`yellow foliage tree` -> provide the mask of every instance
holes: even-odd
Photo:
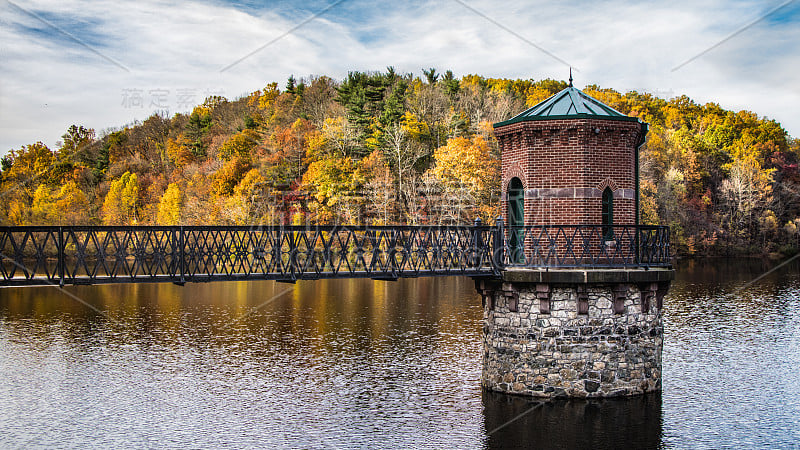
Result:
[[[234,158],[250,159],[252,150],[256,148],[258,144],[258,140],[259,136],[257,132],[251,129],[246,129],[230,137],[219,149],[219,155],[223,160],[228,161]]]
[[[56,208],[60,213],[62,217],[62,223],[69,224],[86,224],[91,220],[89,215],[90,203],[86,196],[75,181],[69,181],[60,189],[56,203]]]
[[[50,223],[49,221],[55,213],[55,200],[51,189],[44,185],[39,185],[34,194],[31,206],[31,223]]]
[[[434,153],[434,157],[436,164],[433,170],[438,179],[446,186],[466,186],[475,193],[491,190],[495,184],[499,184],[500,172],[499,161],[493,157],[491,148],[481,135],[471,139],[459,137],[449,139],[446,145],[437,149]]]
[[[419,140],[424,138],[430,135],[430,130],[428,124],[419,120],[417,116],[410,112],[406,112],[403,117],[402,122],[403,125],[409,138]]]
[[[659,223],[657,199],[657,186],[652,182],[648,180],[642,180],[640,186],[640,223],[646,225],[658,225]]]
[[[500,166],[498,159],[493,156],[491,147],[482,136],[475,136],[471,139],[459,137],[449,139],[446,145],[437,149],[434,153],[435,165],[432,172],[450,194],[462,196],[466,193],[465,203],[472,202],[476,212],[482,216],[484,220],[490,221],[495,213],[497,200],[492,194],[499,188]]]
[[[351,148],[355,147],[357,143],[357,130],[350,123],[345,116],[341,116],[334,118],[326,118],[322,126],[321,138],[325,144],[324,147],[316,143],[309,140],[309,152],[313,155],[319,154],[323,148],[328,148],[328,153],[340,156],[348,154]]]
[[[30,225],[31,207],[24,202],[18,199],[12,199],[7,206],[7,220],[9,224],[19,226]]]
[[[361,178],[352,159],[348,157],[336,156],[320,159],[311,163],[303,177],[303,185],[312,193],[316,202],[309,206],[319,223],[330,223],[338,216],[344,219],[352,215],[352,207],[357,205],[348,204],[347,200],[354,195],[358,187],[362,182]]]
[[[553,94],[550,90],[540,86],[532,86],[526,93],[526,105],[530,107],[534,106],[552,96]]]
[[[274,105],[275,100],[280,93],[276,82],[272,82],[265,87],[261,92],[258,98],[258,105],[260,109],[266,110],[270,108]]]
[[[4,167],[0,175],[0,186],[7,197],[10,194],[29,205],[39,184],[43,182],[48,184],[55,185],[60,182],[60,178],[55,170],[56,162],[55,156],[51,150],[40,141],[17,150],[12,150],[2,158]]]
[[[228,162],[219,170],[213,175],[212,184],[212,190],[215,195],[220,197],[224,197],[232,195],[235,187],[241,181],[244,176],[251,168],[249,161],[243,160],[239,158],[235,158]]]
[[[266,181],[257,169],[252,169],[247,172],[239,183],[234,187],[232,195],[225,200],[225,210],[221,212],[222,220],[226,223],[241,225],[263,222],[268,215],[268,211],[266,211],[265,198],[268,194],[266,191]]]
[[[194,155],[191,150],[188,139],[183,134],[177,139],[169,139],[167,143],[167,155],[171,163],[177,167],[181,168],[194,160]]]
[[[181,211],[183,204],[183,195],[177,183],[170,183],[160,201],[157,216],[157,220],[160,225],[177,225],[180,223]]]
[[[59,189],[52,189],[40,184],[35,193],[31,207],[31,218],[30,223],[34,225],[71,225],[86,224],[91,221],[89,214],[90,203],[75,181],[70,180]]]
[[[108,225],[128,225],[137,223],[137,212],[139,188],[138,179],[136,173],[125,172],[120,179],[112,181],[107,195],[103,204],[102,210],[104,223]]]

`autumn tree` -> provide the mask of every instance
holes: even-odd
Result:
[[[90,224],[92,220],[89,201],[75,181],[69,181],[60,188],[50,188],[45,185],[40,185],[35,192],[31,209],[32,215],[31,224],[38,225],[71,225]]]
[[[328,154],[332,156],[345,156],[352,157],[357,154],[353,151],[358,145],[356,131],[347,119],[341,116],[337,118],[329,118],[324,120],[321,133],[324,140],[324,145],[328,147]]]
[[[24,225],[31,222],[31,205],[36,189],[43,184],[54,188],[61,180],[61,176],[55,169],[57,161],[53,152],[40,141],[9,152],[2,159],[3,170],[0,174],[0,189],[3,199],[0,203],[1,222],[13,225]]]
[[[435,164],[433,172],[440,181],[448,194],[466,202],[471,199],[474,203],[466,203],[462,207],[470,207],[479,213],[487,223],[492,219],[495,212],[493,203],[497,203],[497,197],[493,195],[499,187],[500,171],[500,165],[490,146],[482,136],[476,136],[471,139],[457,137],[449,139],[446,145],[437,149],[434,154]]]
[[[365,178],[364,195],[366,199],[368,211],[371,217],[372,224],[377,225],[387,225],[392,222],[394,215],[395,182],[394,177],[380,150],[376,150],[360,161],[360,166]]]
[[[82,165],[88,167],[93,167],[96,163],[96,154],[92,148],[95,141],[95,132],[93,129],[75,125],[71,125],[62,137],[62,143],[58,151],[58,156],[61,161]]]
[[[546,79],[533,83],[525,92],[525,102],[527,106],[532,107],[545,100],[551,96],[559,92],[567,87],[566,82],[550,79]]]
[[[223,164],[225,165],[212,176],[212,192],[219,197],[226,197],[232,195],[235,188],[246,174],[251,168],[249,161],[239,158],[235,158]]]
[[[177,225],[181,223],[181,211],[183,204],[183,195],[177,183],[170,183],[160,201],[157,214],[157,222],[161,225]]]
[[[306,169],[306,156],[309,146],[309,142],[314,142],[319,136],[319,132],[307,119],[298,119],[288,128],[278,128],[271,139],[276,150],[266,159],[272,167],[272,177],[283,182],[279,184],[288,184],[301,179]]]
[[[229,138],[219,149],[219,155],[221,159],[228,161],[234,158],[240,158],[244,160],[249,160],[251,157],[251,152],[255,149],[258,144],[259,136],[257,132],[251,129],[246,129]]]
[[[351,158],[340,156],[318,159],[310,164],[303,178],[303,185],[311,192],[315,202],[309,207],[320,224],[334,223],[353,218],[355,212],[353,208],[358,206],[350,202],[363,182],[355,164]]]
[[[30,201],[36,188],[40,183],[57,184],[59,180],[52,177],[55,160],[55,155],[48,147],[40,142],[25,146],[18,150],[13,150],[4,157],[4,169],[2,173],[3,192],[13,191],[23,195],[26,200]]]
[[[308,86],[303,92],[302,101],[302,111],[317,128],[321,128],[326,120],[341,116],[345,113],[338,104],[334,102],[337,84],[333,79],[325,76],[312,77]]]
[[[170,138],[167,142],[167,156],[171,164],[179,168],[182,168],[195,160],[195,156],[191,149],[191,143],[183,133],[176,138]]]
[[[132,225],[137,223],[137,213],[139,189],[138,177],[135,173],[125,172],[121,178],[112,181],[110,185],[109,191],[104,200],[102,210],[103,216],[103,220],[106,225]]]
[[[165,165],[168,161],[167,150],[167,146],[169,131],[169,119],[158,114],[153,114],[138,126],[128,131],[126,146],[133,157],[141,159],[148,162],[151,167],[151,171],[158,172],[163,171]]]
[[[257,223],[261,223],[269,219],[269,213],[265,207],[267,191],[266,181],[257,169],[252,169],[244,175],[241,182],[235,188],[232,196],[228,203],[230,211],[234,212],[231,219],[238,224]]]
[[[405,209],[404,200],[405,187],[403,183],[410,178],[418,161],[426,155],[421,145],[413,140],[411,135],[413,131],[408,127],[400,123],[396,123],[386,128],[382,134],[380,139],[384,157],[392,170],[397,184],[395,197],[398,205]]]
[[[723,198],[728,209],[727,216],[729,229],[736,235],[741,235],[753,229],[755,212],[764,209],[771,194],[771,186],[773,169],[763,170],[757,160],[752,157],[746,157],[735,162],[730,169],[730,177],[722,183],[721,192]]]
[[[427,125],[431,132],[431,147],[436,148],[443,145],[450,131],[451,113],[451,99],[446,91],[446,86],[441,84],[424,84],[420,80],[416,80],[412,85],[413,90],[409,100],[409,109],[419,120]]]

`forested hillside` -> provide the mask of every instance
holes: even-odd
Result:
[[[140,123],[98,133],[82,126],[70,126],[55,150],[37,142],[12,151],[2,159],[0,221],[3,225],[60,224],[444,224],[471,223],[476,216],[488,222],[499,214],[499,155],[491,124],[511,117],[566,87],[564,81],[491,79],[472,74],[457,80],[450,71],[440,75],[433,68],[416,77],[389,69],[382,73],[353,72],[340,82],[324,76],[298,80],[291,77],[281,89],[276,82],[236,100],[210,96],[190,113],[164,117],[155,115]],[[748,111],[732,112],[712,103],[700,105],[685,96],[664,100],[650,95],[589,86],[583,91],[620,111],[650,123],[650,134],[641,156],[641,199],[643,223],[671,225],[676,248],[680,254],[759,254],[769,252],[793,253],[800,247],[800,145],[777,123]]]

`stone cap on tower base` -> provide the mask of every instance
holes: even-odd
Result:
[[[518,283],[551,283],[555,284],[620,283],[650,283],[672,281],[675,276],[675,270],[671,268],[625,269],[565,269],[507,268],[502,273],[503,281]]]

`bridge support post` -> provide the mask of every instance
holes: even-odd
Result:
[[[179,258],[180,274],[180,278],[179,282],[181,285],[185,284],[186,266],[186,250],[187,242],[185,237],[184,228],[183,226],[180,226],[178,230],[178,240]]]
[[[663,332],[661,300],[674,276],[673,269],[652,269],[646,270],[629,269],[597,270],[567,270],[505,269],[501,279],[476,280],[476,286],[483,299],[484,320],[482,385],[485,389],[513,394],[550,398],[567,397],[608,397],[636,395],[661,390],[661,359]]]
[[[500,275],[505,263],[504,254],[505,256],[505,248],[504,223],[502,217],[497,217],[496,222],[496,226],[495,228],[492,249],[493,247],[492,258],[492,266],[496,275]]]
[[[58,228],[57,243],[57,273],[59,280],[59,286],[62,287],[65,285],[65,245],[64,238],[63,227],[59,226]]]

